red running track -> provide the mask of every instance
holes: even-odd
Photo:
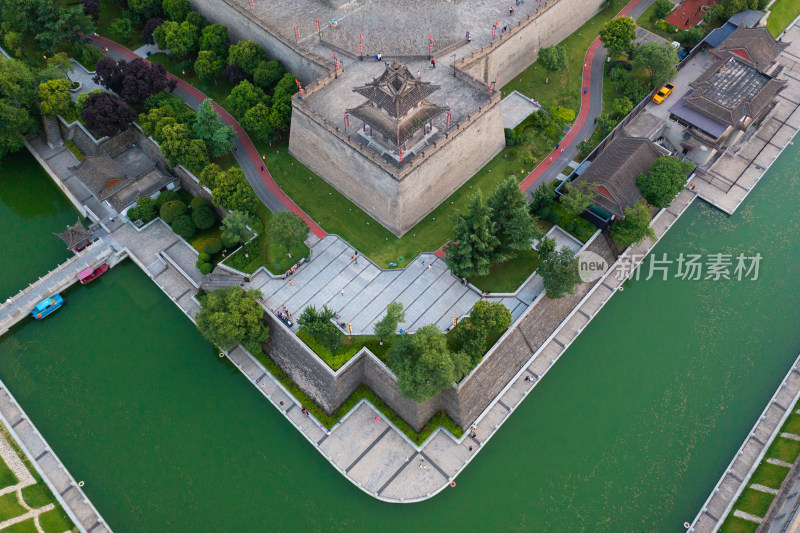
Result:
[[[272,194],[290,211],[303,218],[316,237],[321,238],[327,234],[315,221],[290,199],[274,180],[249,137],[240,125],[227,111],[212,100],[213,107],[227,125],[232,126],[237,136],[244,146],[245,151],[257,171],[264,165],[265,171],[259,173],[263,182]],[[131,59],[142,58],[123,45],[96,35],[88,37],[99,44],[115,50],[119,53]],[[201,102],[209,98],[204,93],[177,77],[168,73],[168,77],[175,80],[180,88],[190,94]]]
[[[590,93],[582,91],[581,98],[581,107],[575,122],[560,143],[565,146],[570,146],[577,136],[585,123],[589,113],[590,103]],[[554,149],[520,184],[520,188],[524,191],[528,189],[549,167],[560,152],[559,149]],[[593,73],[591,68],[595,54],[602,44],[598,36],[589,47],[585,56],[582,74],[582,83],[581,87],[591,87],[591,78]],[[628,15],[642,0],[632,0],[618,13],[617,17],[623,17]],[[602,76],[602,71],[593,74]]]

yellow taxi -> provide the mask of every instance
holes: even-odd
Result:
[[[657,104],[661,104],[671,93],[674,89],[674,86],[670,84],[665,84],[652,98],[653,102]]]

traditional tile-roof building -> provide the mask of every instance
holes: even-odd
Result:
[[[648,172],[652,163],[660,157],[670,155],[669,151],[646,138],[631,137],[623,133],[618,136],[598,155],[587,169],[573,183],[585,182],[597,186],[593,205],[609,214],[620,218],[624,218],[624,209],[634,204],[642,198],[641,192],[636,185],[636,179],[640,174]]]
[[[684,153],[691,152],[693,160],[701,167],[735,144],[752,125],[763,120],[775,106],[776,97],[787,83],[777,78],[783,68],[775,61],[787,44],[775,41],[765,27],[751,28],[739,26],[715,47],[709,49],[710,56],[715,59],[696,79],[689,84],[690,90],[669,108],[669,118],[678,126],[672,137],[673,144],[683,147]]]
[[[407,66],[395,62],[387,65],[381,76],[363,86],[355,87],[353,91],[366,97],[367,101],[355,108],[346,112],[362,120],[369,129],[368,135],[390,151],[409,148],[421,141],[431,130],[430,121],[447,110],[424,100],[440,86],[419,80],[412,75]],[[380,134],[377,140],[374,133]]]
[[[76,249],[88,245],[92,235],[92,231],[87,230],[78,219],[75,224],[67,227],[65,231],[60,233],[56,233],[55,235],[64,241],[68,249]]]

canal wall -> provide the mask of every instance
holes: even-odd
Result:
[[[77,482],[65,467],[14,397],[4,383],[0,380],[0,420],[15,440],[62,507],[81,533],[111,533],[112,529],[104,520],[82,489],[83,481]]]

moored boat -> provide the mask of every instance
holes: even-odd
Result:
[[[77,275],[78,279],[82,284],[86,284],[100,276],[106,272],[109,268],[108,264],[105,263],[96,268],[88,268],[82,271]]]
[[[49,315],[62,306],[64,301],[60,294],[56,294],[50,298],[45,299],[38,303],[31,313],[31,315],[34,319],[39,320]]]

